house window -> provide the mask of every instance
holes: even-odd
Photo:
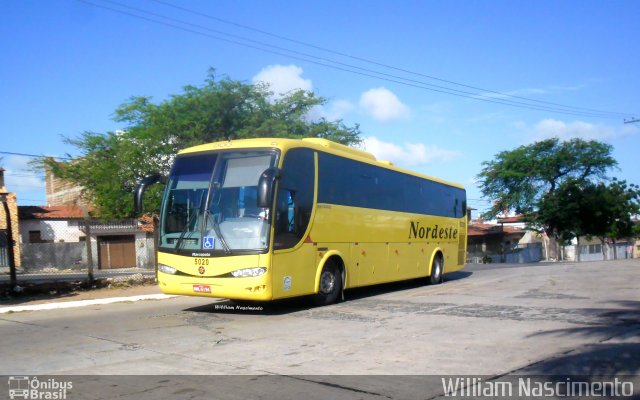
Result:
[[[43,241],[41,235],[41,231],[29,231],[29,243],[42,243]]]
[[[589,245],[584,245],[580,246],[580,253],[581,255],[594,254],[598,254],[602,253],[602,245],[600,244],[593,244]]]

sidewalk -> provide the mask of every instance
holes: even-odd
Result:
[[[141,285],[129,287],[109,288],[105,288],[77,291],[57,295],[54,293],[46,295],[38,295],[22,298],[18,297],[14,299],[0,301],[0,314],[25,311],[34,311],[61,308],[66,308],[79,307],[98,304],[106,304],[118,302],[168,299],[176,296],[163,295],[157,285],[153,284],[151,285]]]

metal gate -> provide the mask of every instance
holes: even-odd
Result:
[[[9,267],[9,252],[8,245],[9,247],[8,232],[5,230],[0,230],[0,267]]]
[[[119,235],[115,236],[98,236],[99,252],[99,265],[100,269],[129,268],[136,267],[135,235]]]

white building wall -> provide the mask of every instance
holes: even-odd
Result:
[[[80,229],[82,221],[72,220],[21,220],[19,225],[21,242],[24,243],[29,243],[29,231],[41,231],[41,240],[57,242],[79,242],[81,237],[86,236]]]

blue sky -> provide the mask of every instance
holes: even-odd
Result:
[[[637,78],[640,62],[635,48],[640,41],[640,2],[634,1],[319,1],[212,1],[96,0],[18,1],[6,0],[0,3],[0,118],[3,130],[0,151],[61,156],[78,154],[76,149],[63,143],[62,136],[74,137],[85,131],[104,132],[122,128],[110,119],[115,108],[133,95],[153,96],[156,102],[181,92],[183,85],[202,83],[210,66],[220,74],[248,83],[264,79],[277,92],[298,88],[311,89],[329,101],[313,115],[344,119],[347,124],[360,123],[366,148],[380,157],[414,170],[465,184],[473,208],[487,207],[473,181],[484,161],[491,160],[496,153],[552,136],[597,139],[611,143],[620,168],[610,174],[639,184],[640,124],[623,124],[624,118],[640,117],[640,82]],[[28,158],[0,153],[9,189],[18,193],[19,204],[45,204],[43,179],[25,168]],[[462,97],[425,89],[425,85],[439,85],[436,90],[468,92]],[[516,107],[478,100],[526,102],[527,107]],[[121,13],[133,13],[185,29],[179,29]],[[572,114],[534,108],[557,108],[568,105]],[[162,18],[124,7],[133,7],[173,19]],[[329,64],[359,72],[349,72],[319,64]],[[523,97],[527,100],[498,95],[489,91]],[[249,44],[244,46],[211,36]],[[269,45],[270,52],[254,48]],[[596,115],[587,109],[608,112]],[[166,5],[176,4],[191,12]],[[95,5],[121,10],[116,12]]]

